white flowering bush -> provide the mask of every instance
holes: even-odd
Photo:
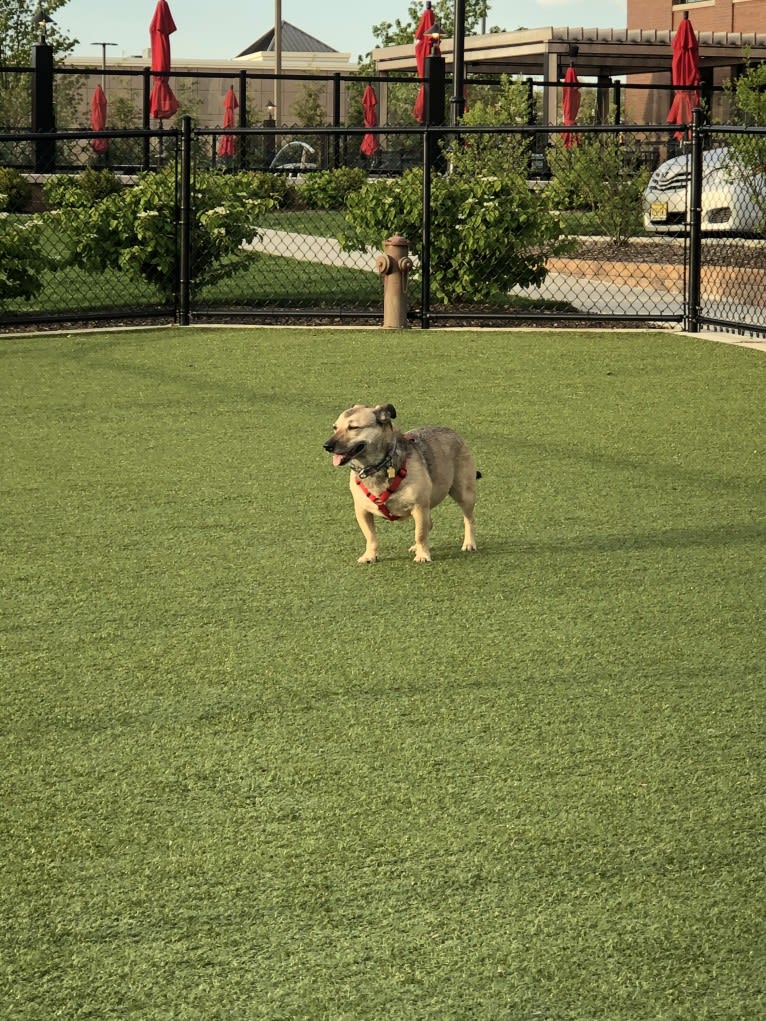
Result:
[[[39,293],[43,285],[43,273],[51,264],[43,249],[43,225],[38,217],[18,217],[10,216],[6,213],[0,213],[0,305],[17,298],[29,300]]]
[[[170,300],[177,291],[178,246],[176,180],[172,170],[143,174],[135,186],[107,196],[86,208],[61,208],[54,213],[71,238],[70,262],[94,272],[117,268],[154,285],[165,300]],[[275,205],[271,197],[253,198],[247,175],[220,175],[203,172],[194,180],[192,191],[190,286],[193,293],[227,276],[258,255],[243,243],[259,237],[258,222],[263,213]]]

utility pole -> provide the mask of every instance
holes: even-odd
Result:
[[[106,77],[105,73],[106,69],[106,48],[109,46],[116,46],[118,43],[110,42],[94,42],[90,45],[99,46],[102,48],[102,78],[101,82],[102,88],[105,92],[105,81]]]

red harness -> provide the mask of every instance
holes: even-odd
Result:
[[[387,500],[397,491],[407,475],[407,461],[405,460],[398,472],[392,479],[387,489],[379,494],[372,493],[363,483],[358,477],[355,481],[357,485],[361,488],[364,493],[379,509],[384,516],[390,521],[396,521],[401,519],[401,516],[393,515],[388,509],[386,505]]]

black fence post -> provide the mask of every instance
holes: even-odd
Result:
[[[703,142],[701,129],[703,121],[703,111],[699,106],[693,109],[691,160],[689,250],[689,268],[685,323],[685,328],[688,332],[695,333],[699,332],[701,311],[701,208],[702,188]]]
[[[43,40],[34,45],[32,52],[33,73],[32,80],[32,131],[41,134],[50,134],[56,132],[53,99],[53,48]],[[52,173],[55,169],[55,138],[41,138],[34,141],[34,173]]]
[[[425,100],[426,126],[443,125],[445,117],[445,100],[446,96],[445,81],[445,62],[443,56],[431,54],[425,60]],[[446,169],[446,162],[441,151],[442,135],[436,132],[427,132],[426,137],[431,148],[430,157],[432,165],[440,171]]]
[[[239,124],[240,128],[248,128],[247,100],[247,70],[241,69],[239,73]],[[239,140],[239,165],[241,170],[246,170],[249,166],[249,136],[242,134]]]
[[[332,106],[332,126],[339,129],[341,125],[341,77],[340,73],[333,73]],[[336,169],[341,166],[340,151],[340,133],[336,131],[333,135],[333,159],[332,166]]]
[[[426,125],[423,135],[423,178],[421,255],[420,259],[421,275],[421,306],[420,321],[422,329],[429,329],[430,303],[431,205],[432,154],[433,144],[430,131]]]
[[[463,116],[465,109],[465,59],[464,55],[465,39],[465,0],[455,0],[454,9],[453,54],[453,95],[451,101],[451,111],[450,122],[452,126],[458,125]]]
[[[151,83],[150,68],[147,67],[142,69],[142,128],[147,133],[150,129],[150,110]],[[145,134],[143,141],[142,166],[143,171],[148,171],[150,167],[150,149],[151,141],[149,135]]]
[[[176,317],[180,325],[188,326],[190,322],[191,229],[192,214],[191,201],[192,122],[190,116],[186,115],[181,120],[181,169],[180,194],[179,280],[178,297]]]

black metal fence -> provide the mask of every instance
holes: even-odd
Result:
[[[407,293],[410,323],[424,327],[447,324],[679,324],[692,331],[708,328],[766,334],[766,184],[763,173],[766,131],[694,124],[679,144],[663,125],[578,127],[568,149],[562,143],[564,128],[380,128],[234,129],[228,134],[236,150],[277,152],[292,143],[309,156],[272,172],[271,207],[259,207],[257,229],[236,243],[253,258],[232,263],[208,281],[196,276],[195,226],[201,216],[199,183],[211,169],[211,152],[218,152],[221,131],[194,129],[187,118],[179,131],[26,133],[0,136],[0,147],[49,145],[60,151],[87,152],[95,140],[136,147],[172,182],[172,201],[157,208],[136,207],[136,236],[122,253],[101,236],[104,265],[87,256],[87,238],[73,236],[67,209],[44,209],[53,176],[31,177],[43,210],[8,214],[0,220],[0,258],[4,270],[30,256],[40,286],[8,298],[0,287],[0,327],[155,319],[181,322],[381,322],[383,282],[376,271],[376,255],[389,233],[408,232],[416,262]],[[514,195],[525,216],[536,216],[533,199],[558,188],[560,228],[556,251],[544,252],[534,279],[516,271],[514,237],[482,247],[482,231],[492,238],[493,216],[505,216],[503,193],[483,195],[485,219],[474,219],[470,238],[460,222],[445,216],[452,158],[473,147],[479,160],[504,145],[510,162],[521,160],[531,205]],[[339,240],[350,231],[346,205],[306,201],[305,185],[320,168],[359,166],[364,134],[374,136],[380,147],[367,169],[382,171],[375,186],[392,199],[392,218],[365,250],[349,250]],[[605,174],[595,189],[616,200],[594,209],[566,189],[567,152],[575,169],[591,150],[596,158],[619,153],[619,165],[598,164],[591,174]],[[154,225],[150,243],[161,248],[166,265],[159,267],[141,259],[141,224]],[[403,167],[388,167],[389,152],[408,153],[408,163],[423,170],[422,176],[397,178]],[[456,286],[455,264],[468,253],[474,289]],[[666,155],[680,151],[672,163],[662,160],[651,178],[645,152]],[[407,223],[400,222],[402,186],[417,190],[407,196]],[[218,157],[217,171],[227,168],[227,157]],[[238,175],[219,172],[221,182]]]

